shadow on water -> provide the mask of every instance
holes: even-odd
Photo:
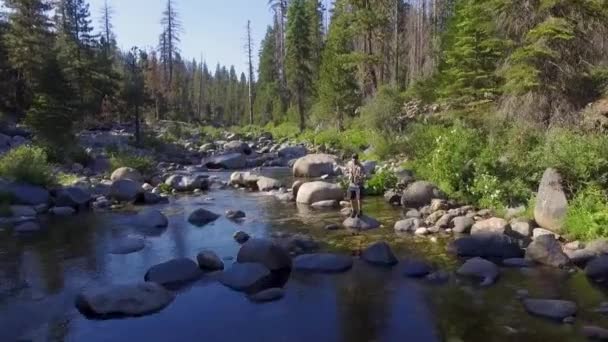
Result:
[[[403,278],[400,267],[388,268],[373,267],[357,259],[352,270],[343,274],[324,275],[293,273],[278,277],[276,285],[284,285],[286,293],[282,300],[265,304],[253,303],[242,293],[231,290],[218,283],[216,274],[205,274],[198,280],[176,291],[176,300],[159,313],[143,317],[111,320],[89,320],[78,312],[74,305],[77,294],[88,286],[141,281],[150,266],[175,258],[193,258],[203,249],[214,250],[222,260],[235,260],[239,246],[231,236],[240,229],[255,237],[268,237],[277,232],[305,233],[321,241],[321,249],[349,253],[378,240],[388,241],[401,259],[413,258],[427,260],[440,269],[452,271],[460,262],[444,252],[447,239],[440,238],[434,243],[408,235],[396,235],[392,227],[402,214],[378,198],[365,199],[365,212],[377,218],[385,225],[378,230],[355,236],[344,230],[326,231],[324,225],[343,222],[338,210],[317,210],[280,202],[271,196],[231,189],[213,191],[198,197],[179,197],[156,207],[169,216],[169,227],[165,229],[142,230],[131,225],[132,213],[81,215],[69,220],[50,221],[46,231],[26,239],[16,238],[8,231],[0,231],[0,341],[28,340],[39,341],[289,341],[467,341],[581,341],[579,328],[588,323],[608,326],[606,318],[592,311],[606,298],[606,292],[589,283],[582,273],[568,274],[550,269],[537,268],[525,271],[504,268],[498,284],[489,288],[480,288],[474,283],[452,277],[448,284],[441,286]],[[515,295],[518,289],[527,289],[533,297],[570,299],[576,301],[580,308],[575,325],[562,325],[528,315]],[[241,222],[234,222],[222,217],[212,224],[199,228],[186,223],[188,214],[200,206],[222,215],[228,209],[243,210],[248,216]],[[125,256],[108,254],[114,240],[128,234],[145,238],[145,249]],[[291,179],[285,169],[270,170],[268,176],[278,176],[290,184]],[[216,173],[221,179],[228,179],[229,173]]]

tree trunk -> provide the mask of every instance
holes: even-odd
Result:
[[[140,128],[139,109],[139,105],[135,105],[135,135],[136,145],[138,145],[139,146],[141,142],[140,137]]]

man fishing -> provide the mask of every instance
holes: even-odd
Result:
[[[347,195],[351,203],[351,217],[362,217],[361,196],[361,191],[363,187],[365,179],[365,172],[360,162],[357,154],[354,154],[351,159],[347,165],[346,170],[346,174],[349,182],[348,191]]]

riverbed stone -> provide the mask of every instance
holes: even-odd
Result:
[[[114,183],[114,181],[125,180],[131,180],[139,183],[142,182],[143,178],[140,172],[132,168],[128,167],[121,167],[113,171],[110,178]]]
[[[204,160],[203,164],[207,167],[211,169],[226,169],[231,170],[242,169],[247,166],[247,161],[245,155],[241,153],[228,153],[226,154],[218,155]]]
[[[422,218],[422,214],[416,209],[408,209],[405,213],[404,217],[405,216],[407,218],[416,218],[420,219]]]
[[[65,217],[74,215],[76,212],[74,208],[70,207],[54,207],[50,209],[49,208],[49,213],[52,215],[59,217]]]
[[[530,237],[532,234],[532,226],[529,222],[525,221],[515,221],[510,223],[512,232],[519,236],[519,237],[526,238]]]
[[[146,209],[139,212],[136,217],[136,224],[141,227],[154,228],[163,228],[167,227],[169,222],[167,217],[157,209]]]
[[[144,277],[145,280],[157,283],[166,287],[176,287],[197,279],[201,276],[201,272],[196,262],[193,261],[187,258],[178,258],[150,267]]]
[[[430,214],[425,220],[425,223],[429,226],[433,226],[440,218],[446,214],[446,211],[444,210],[438,210],[440,211],[435,211]]]
[[[608,255],[602,255],[597,257],[596,257],[591,260],[586,264],[585,269],[585,274],[591,279],[597,282],[605,282],[608,278]]]
[[[457,239],[448,245],[448,251],[457,255],[465,257],[473,257],[496,258],[504,259],[513,258],[519,258],[524,256],[524,251],[520,246],[517,240],[504,235],[499,235],[492,234],[488,235],[467,236]]]
[[[422,223],[421,219],[417,218],[410,218],[396,222],[394,226],[394,230],[398,232],[408,232],[412,233],[416,231],[422,224]]]
[[[264,192],[268,191],[282,188],[284,186],[282,182],[276,179],[268,177],[262,176],[260,176],[257,181],[257,187],[259,191],[263,191]]]
[[[110,190],[110,197],[115,200],[122,202],[132,202],[136,201],[143,192],[141,188],[141,184],[135,181],[128,179],[123,179],[112,182]]]
[[[237,243],[242,244],[243,244],[249,240],[250,238],[249,234],[246,234],[248,233],[241,231],[237,231],[233,236],[234,239]]]
[[[335,156],[324,154],[310,154],[296,160],[293,166],[293,173],[294,177],[298,177],[311,178],[320,177],[324,175],[333,175],[336,162]]]
[[[250,239],[242,245],[237,256],[237,262],[244,263],[260,263],[272,271],[291,269],[292,265],[292,262],[290,257],[286,250],[277,244],[269,240],[263,239]]]
[[[223,147],[225,151],[230,152],[234,152],[241,153],[247,155],[251,154],[252,150],[250,146],[246,143],[242,141],[236,140],[235,141],[231,141],[226,143]]]
[[[414,231],[414,234],[420,236],[425,236],[431,234],[431,233],[428,228],[424,227],[420,227]]]
[[[608,329],[597,326],[588,325],[586,326],[585,326],[581,329],[582,335],[591,340],[600,341],[608,341]]]
[[[236,262],[229,268],[223,271],[219,279],[222,284],[237,291],[250,292],[258,292],[272,286],[272,275],[269,269],[260,263],[253,263],[249,262],[245,263]]]
[[[169,177],[165,180],[165,184],[170,187],[174,190],[178,192],[191,192],[197,190],[206,190],[209,188],[209,184],[208,177],[203,175],[194,175],[178,174],[174,174]]]
[[[474,224],[471,229],[471,235],[488,234],[504,234],[509,232],[510,228],[509,223],[505,220],[501,218],[494,217],[486,220],[479,221]]]
[[[114,254],[123,255],[129,254],[137,252],[141,250],[145,247],[145,240],[139,237],[125,236],[127,237],[115,238],[111,243],[110,251],[109,249],[110,254]]]
[[[410,208],[418,208],[430,204],[433,199],[444,199],[446,196],[437,186],[432,183],[424,181],[416,181],[408,186],[406,190],[402,193],[401,203],[403,207]]]
[[[196,226],[201,227],[215,221],[221,216],[203,208],[199,208],[190,214],[187,221]]]
[[[453,231],[454,233],[465,234],[469,233],[472,227],[475,223],[474,219],[470,217],[465,216],[461,216],[459,217],[455,217],[453,220]]]
[[[10,210],[13,216],[16,217],[34,217],[37,215],[37,211],[32,206],[20,205],[10,205]]]
[[[577,304],[571,301],[552,299],[524,299],[522,302],[525,309],[531,314],[560,321],[566,318],[575,315],[577,311]]]
[[[225,213],[226,218],[230,219],[231,220],[240,220],[245,218],[246,216],[245,212],[244,212],[240,210],[234,210],[230,209],[232,210],[227,210]]]
[[[526,259],[545,265],[559,268],[564,267],[570,264],[570,260],[566,254],[562,250],[561,244],[555,238],[551,233],[546,235],[542,235],[533,240],[527,248],[526,251]]]
[[[34,185],[23,183],[10,183],[3,187],[3,191],[10,194],[14,204],[29,205],[33,205],[48,204],[50,200],[50,194],[47,190],[42,187]]]
[[[248,298],[252,301],[258,303],[262,303],[274,301],[278,300],[284,297],[285,291],[281,288],[270,288],[251,295]]]
[[[392,266],[398,263],[397,259],[393,253],[390,246],[385,242],[380,241],[373,244],[367,247],[361,254],[361,258],[369,263],[376,265],[383,266]]]
[[[343,226],[350,229],[359,230],[370,230],[374,229],[379,228],[381,224],[376,219],[366,215],[362,215],[359,217],[349,217],[343,222]]]
[[[242,172],[238,171],[232,173],[230,177],[230,184],[234,186],[238,186],[253,189],[257,187],[257,181],[259,180],[260,176],[256,174],[249,172]]]
[[[482,258],[477,257],[468,260],[457,270],[457,274],[459,275],[478,278],[482,279],[481,286],[487,286],[491,285],[495,282],[499,275],[499,270],[497,266],[492,262]]]
[[[339,273],[344,272],[352,268],[353,264],[352,257],[348,256],[326,253],[319,253],[315,254],[306,254],[297,256],[293,262],[295,270],[306,272],[321,273]]]
[[[563,227],[564,221],[568,207],[567,199],[564,191],[562,187],[562,178],[558,171],[552,168],[548,168],[544,173],[540,183],[538,192],[536,198],[536,205],[534,211],[534,218],[538,225],[542,227],[553,231],[559,233]]]
[[[511,258],[507,259],[504,259],[502,262],[503,266],[510,267],[519,268],[523,268],[532,267],[534,263],[530,260],[523,258]]]
[[[86,289],[77,296],[76,303],[77,309],[87,315],[104,318],[112,318],[116,316],[140,316],[157,312],[169,305],[174,300],[174,295],[158,284],[151,282],[141,282],[143,283],[112,285]]]
[[[424,277],[428,275],[433,272],[433,267],[426,262],[419,260],[413,259],[409,259],[402,262],[403,275],[407,277],[414,278],[419,278]]]
[[[294,159],[304,157],[308,152],[305,146],[299,145],[295,146],[288,146],[280,148],[277,152],[279,157],[285,159]]]
[[[296,200],[299,203],[310,204],[321,201],[330,200],[339,201],[344,198],[344,193],[342,189],[339,185],[321,181],[316,181],[314,182],[308,182],[301,185],[298,190]]]
[[[200,268],[206,271],[215,271],[224,269],[224,263],[215,252],[209,250],[205,250],[197,253],[197,261]]]
[[[339,206],[339,202],[335,200],[324,200],[326,201],[321,201],[310,204],[312,205],[310,206],[316,209],[325,209],[338,208]]]
[[[384,197],[385,201],[390,204],[393,205],[400,205],[401,203],[401,193],[397,191],[393,190],[389,190],[385,192]]]
[[[14,230],[14,233],[19,234],[29,234],[38,232],[42,229],[41,228],[40,224],[34,221],[28,221],[16,225],[13,230]]]
[[[536,239],[541,236],[546,235],[550,235],[554,236],[556,240],[559,240],[560,239],[560,235],[553,232],[549,230],[542,228],[534,228],[532,232],[532,238],[535,239]]]
[[[93,200],[90,192],[79,187],[67,187],[58,191],[55,201],[55,205],[61,207],[71,207],[77,209],[84,209],[89,207]]]

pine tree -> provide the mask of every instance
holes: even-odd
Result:
[[[314,81],[318,80],[320,64],[323,51],[324,40],[323,31],[323,19],[324,7],[320,0],[306,0],[306,8],[307,16],[309,19],[309,35],[311,62],[312,77]]]
[[[166,78],[167,85],[172,83],[175,57],[179,52],[178,43],[180,43],[180,34],[182,29],[178,14],[174,4],[173,0],[167,0],[166,7],[161,20],[161,24],[163,27],[163,31],[161,35],[161,41],[160,45],[161,51],[161,59],[166,68],[165,72],[167,73]]]
[[[4,0],[5,5],[9,10],[8,18],[9,26],[4,38],[9,63],[17,71],[15,91],[16,111],[22,113],[29,108],[34,92],[40,85],[41,74],[44,68],[46,58],[51,50],[52,38],[50,31],[51,24],[47,15],[51,8],[47,1],[39,0]]]
[[[339,1],[336,5],[329,29],[327,42],[324,52],[318,88],[319,99],[323,113],[331,113],[332,116],[324,119],[332,122],[336,122],[340,131],[345,128],[345,118],[348,116],[354,116],[355,111],[359,104],[360,95],[356,78],[356,64],[353,56],[354,48],[352,40],[352,34],[349,28],[349,24],[350,20],[346,13],[345,5],[343,1]]]
[[[253,109],[254,97],[255,97],[253,84],[254,84],[253,56],[253,46],[251,32],[251,23],[252,22],[248,21],[247,26],[247,48],[248,68],[249,80],[248,84],[249,84],[248,90],[249,106],[249,124],[253,124],[254,120]]]
[[[145,96],[146,98],[143,70],[145,70],[147,61],[147,57],[145,53],[134,46],[124,57],[124,70],[123,85],[121,91],[123,100],[128,108],[133,114],[133,120],[135,128],[135,137],[138,144],[141,142],[140,121],[140,110],[145,103]]]
[[[299,116],[299,125],[302,132],[305,128],[305,118],[308,98],[312,90],[310,35],[310,22],[306,12],[305,0],[292,0],[289,6],[288,15],[286,44],[287,50],[286,64],[287,80],[287,84],[294,99],[296,108]]]
[[[265,123],[279,119],[279,115],[274,115],[276,111],[282,110],[279,86],[278,65],[276,61],[276,50],[275,27],[269,26],[262,42],[259,57],[258,80],[256,86],[256,91],[257,95],[254,105],[254,111],[260,119],[261,123]]]

